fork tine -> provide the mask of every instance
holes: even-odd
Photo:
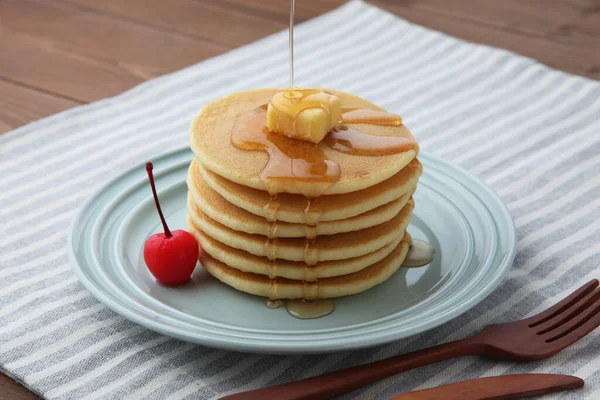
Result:
[[[589,308],[594,306],[600,297],[600,290],[594,289],[586,295],[581,298],[575,303],[574,303],[564,311],[540,324],[535,324],[535,329],[538,335],[542,335],[562,326],[566,323],[579,315]]]
[[[593,279],[575,291],[558,303],[546,310],[536,315],[526,319],[529,327],[534,327],[543,323],[556,316],[576,303],[599,285],[599,281],[597,279]]]
[[[597,314],[600,310],[600,301],[596,301],[589,309],[585,310],[571,320],[562,325],[554,330],[541,335],[544,340],[549,343],[558,339],[566,335],[575,330]]]
[[[557,352],[569,346],[584,337],[595,329],[600,325],[600,302],[597,302],[596,306],[588,310],[562,327],[560,332],[558,331],[551,337],[544,341],[553,347],[553,352]]]

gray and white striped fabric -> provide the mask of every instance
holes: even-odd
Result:
[[[118,316],[90,296],[71,271],[65,246],[69,224],[80,206],[98,187],[124,169],[188,142],[188,123],[204,103],[239,89],[287,85],[287,32],[282,32],[224,55],[143,84],[119,96],[77,108],[28,125],[0,137],[0,365],[3,371],[44,397],[52,399],[212,399],[229,393],[280,383],[421,348],[472,334],[488,323],[512,320],[538,312],[600,273],[600,83],[547,68],[534,61],[506,51],[467,43],[420,27],[359,1],[353,1],[329,13],[300,25],[296,32],[297,82],[299,86],[325,86],[355,93],[401,115],[415,134],[422,147],[472,171],[490,185],[506,200],[519,229],[519,249],[515,264],[499,289],[471,311],[432,331],[382,347],[331,355],[287,357],[239,354],[184,343],[147,330]],[[586,389],[556,397],[570,399],[600,399],[600,331],[555,357],[541,362],[518,364],[466,358],[427,367],[389,379],[345,397],[361,399],[385,399],[402,392],[475,377],[526,372],[570,373],[586,379]]]

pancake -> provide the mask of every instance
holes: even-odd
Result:
[[[231,142],[231,132],[239,116],[269,103],[274,94],[285,90],[272,88],[246,91],[232,94],[205,105],[192,123],[190,131],[190,145],[195,155],[207,169],[233,182],[267,192],[269,188],[259,176],[267,164],[269,157],[265,152],[242,150],[233,146]],[[295,181],[293,185],[283,183],[271,182],[277,185],[277,192],[296,193],[311,197],[322,195],[349,193],[370,187],[384,181],[397,173],[417,156],[418,150],[417,145],[412,149],[394,154],[373,156],[362,156],[347,154],[334,150],[322,141],[316,146],[327,158],[339,166],[341,171],[340,178],[325,188],[310,180],[302,181]],[[374,136],[392,136],[413,139],[412,133],[403,125],[391,126],[364,124],[345,124],[349,127]],[[357,96],[332,90],[327,91],[341,98],[343,108],[359,108],[384,111],[383,109]]]
[[[188,187],[196,206],[206,215],[217,222],[229,228],[247,233],[267,236],[275,234],[277,238],[296,237],[307,237],[307,226],[303,224],[297,224],[286,222],[269,223],[264,217],[257,216],[229,202],[215,191],[203,180],[202,175],[190,168],[188,175]],[[331,235],[365,229],[385,222],[396,216],[407,203],[414,190],[412,187],[409,192],[396,199],[368,212],[343,220],[320,222],[313,228],[309,228],[312,235]]]
[[[402,237],[397,238],[389,244],[369,254],[355,258],[321,262],[314,266],[310,267],[305,263],[282,260],[276,260],[272,263],[265,257],[260,257],[241,250],[235,249],[217,241],[204,233],[189,221],[188,229],[196,238],[205,252],[215,259],[231,267],[244,272],[265,275],[272,278],[279,277],[295,280],[301,280],[312,282],[318,279],[326,278],[348,274],[356,272],[386,258],[399,244]]]
[[[282,259],[293,261],[312,263],[308,259],[318,262],[353,258],[362,256],[377,250],[390,243],[396,238],[401,237],[407,226],[411,217],[414,203],[411,198],[407,204],[395,217],[384,223],[373,227],[352,232],[342,233],[336,235],[318,236],[310,242],[310,252],[306,251],[306,240],[302,238],[282,238],[275,241],[276,245],[266,246],[269,242],[265,236],[237,231],[220,224],[203,213],[195,204],[191,195],[188,195],[188,216],[193,224],[214,239],[231,247],[246,251],[258,256]],[[271,250],[276,254],[267,254]]]
[[[388,179],[374,186],[362,190],[344,194],[328,195],[319,198],[319,206],[322,211],[319,219],[321,222],[347,219],[367,212],[399,198],[410,191],[416,186],[418,179],[422,172],[422,164],[415,158],[402,170]],[[270,200],[270,195],[266,192],[237,184],[222,177],[203,167],[198,160],[194,159],[190,166],[189,179],[197,180],[199,175],[214,190],[232,204],[260,217],[266,217],[266,208]],[[280,205],[276,215],[278,221],[306,224],[306,216],[307,200],[305,196],[294,194],[282,193],[277,195],[277,200]]]
[[[270,279],[267,276],[243,272],[237,269],[228,266],[212,257],[205,252],[201,252],[199,259],[204,268],[212,275],[224,283],[240,291],[273,299],[301,299],[312,300],[345,296],[360,293],[387,280],[401,265],[405,258],[411,243],[410,235],[406,232],[399,245],[384,259],[372,265],[357,272],[345,275],[321,279],[312,283],[282,278]]]

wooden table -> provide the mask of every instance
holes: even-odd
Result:
[[[177,70],[287,28],[289,2],[284,0],[0,0],[0,133],[78,105],[115,95],[148,79]],[[555,68],[600,80],[600,0],[372,0],[371,2],[414,22],[468,40],[508,49],[536,59]],[[302,22],[338,6],[346,0],[296,0],[296,22]],[[0,373],[0,400],[31,399],[37,396]]]

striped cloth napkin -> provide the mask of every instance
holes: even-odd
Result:
[[[97,188],[126,168],[188,143],[188,124],[204,103],[240,89],[288,85],[287,31],[177,72],[149,81],[121,95],[61,113],[0,136],[0,364],[2,371],[48,399],[211,399],[235,392],[281,383],[469,336],[488,323],[513,320],[540,311],[600,273],[600,83],[554,70],[507,51],[467,43],[412,24],[368,4],[355,0],[329,13],[299,25],[296,32],[297,82],[299,86],[324,86],[355,93],[401,115],[425,149],[466,168],[492,186],[508,204],[519,230],[518,254],[514,266],[500,287],[482,303],[453,321],[429,332],[384,346],[358,351],[315,356],[271,356],[240,354],[189,344],[149,331],[115,314],[92,297],[76,279],[67,260],[66,240],[69,224],[80,206]],[[345,397],[360,399],[385,399],[399,393],[477,377],[511,373],[542,372],[574,374],[586,380],[585,390],[561,395],[565,399],[600,398],[600,331],[550,359],[526,365],[471,358],[437,364],[390,378]]]

